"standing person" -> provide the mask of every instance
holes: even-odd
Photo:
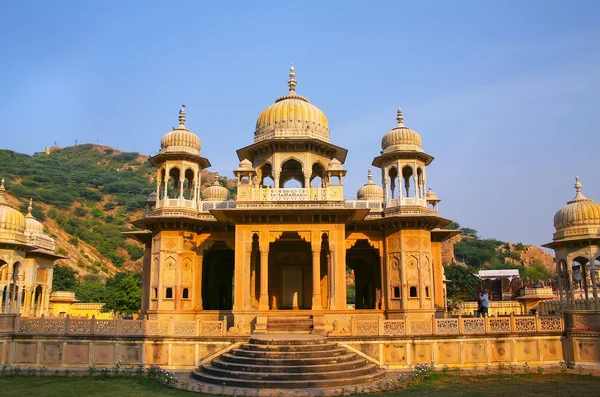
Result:
[[[489,299],[488,296],[487,292],[483,291],[480,294],[480,300],[479,298],[480,306],[480,312],[481,316],[488,316]]]

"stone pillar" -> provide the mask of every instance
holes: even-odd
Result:
[[[321,300],[320,279],[320,244],[316,243],[311,244],[312,250],[312,284],[313,288],[312,295],[312,310],[322,310]]]
[[[169,175],[170,169],[167,167],[165,167],[164,190],[164,194],[162,198],[163,200],[163,205],[167,204],[168,202],[168,185]]]
[[[559,294],[559,298],[560,308],[563,309],[564,307],[563,294],[564,290],[563,283],[562,272],[559,271],[559,276],[557,280]]]
[[[25,298],[23,304],[23,315],[25,316],[29,316],[31,311],[32,302],[31,295],[31,287],[26,287],[25,290]]]
[[[594,305],[593,306],[596,311],[600,310],[600,303],[598,298],[597,275],[597,269],[596,267],[594,255],[591,255],[589,259],[590,263],[590,273],[593,292],[594,301]]]
[[[260,245],[260,267],[261,271],[260,278],[260,289],[259,310],[269,310],[268,278],[268,266],[269,246],[268,242]]]
[[[47,286],[43,287],[41,306],[40,311],[40,316],[42,315],[46,316],[48,315],[49,301],[49,294],[50,296],[49,290]]]
[[[246,244],[245,257],[244,261],[245,265],[244,264],[245,270],[245,281],[247,284],[245,289],[244,298],[244,309],[249,311],[252,307],[252,294],[251,296],[252,288],[252,279],[253,281],[252,272],[252,242]]]
[[[204,251],[201,249],[196,258],[197,262],[196,275],[196,306],[197,310],[203,310],[203,300],[202,296],[203,290],[203,255]]]
[[[567,302],[567,309],[571,310],[575,308],[575,297],[573,283],[573,273],[571,259],[569,254],[566,258],[567,276],[567,293],[568,297]]]
[[[419,273],[418,271],[419,277],[419,289],[418,294],[419,302],[419,306],[421,309],[425,308],[425,296],[424,267],[422,255],[419,255],[419,259],[420,263],[418,265]]]

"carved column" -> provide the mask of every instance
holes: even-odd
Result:
[[[4,288],[7,286],[4,284],[0,284],[0,313],[4,313],[4,307],[5,297],[6,291],[5,293]]]
[[[566,255],[567,278],[567,309],[571,310],[575,308],[575,297],[573,283],[573,272],[571,260],[570,255]]]
[[[252,272],[252,242],[246,243],[245,256],[245,264],[246,272],[245,281],[247,284],[245,289],[244,300],[244,309],[249,311],[252,307],[252,294],[251,296],[252,288],[252,279],[253,281]]]
[[[260,289],[259,310],[269,310],[268,278],[268,267],[269,245],[268,241],[265,243],[260,245],[260,267],[261,271],[260,278]]]
[[[197,297],[197,310],[203,310],[203,296],[202,298],[203,290],[203,257],[204,252],[201,248],[196,258],[197,264],[196,281],[197,287],[196,285]]]
[[[420,258],[418,266],[419,284],[419,289],[418,293],[419,301],[419,306],[421,309],[425,308],[425,284],[424,265],[422,255],[419,255]]]
[[[600,310],[600,303],[598,298],[597,275],[597,269],[596,267],[594,255],[591,255],[589,259],[590,265],[590,273],[593,292],[594,302],[594,310]]]
[[[312,282],[313,286],[312,297],[312,310],[322,310],[321,300],[320,281],[320,240],[311,244],[312,252]],[[312,240],[315,241],[314,237]]]
[[[31,312],[31,308],[32,304],[31,294],[32,292],[31,287],[26,287],[25,290],[25,299],[23,303],[23,315],[25,316],[29,316]]]

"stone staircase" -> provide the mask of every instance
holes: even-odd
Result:
[[[385,370],[350,351],[333,343],[328,342],[326,337],[313,335],[262,335],[252,337],[249,342],[231,350],[212,360],[211,364],[204,364],[193,372],[193,377],[198,380],[212,384],[251,388],[320,388],[365,383],[377,380],[385,374]]]
[[[285,334],[310,334],[313,330],[313,320],[311,315],[304,315],[302,316],[288,316],[284,317],[280,316],[276,317],[272,316],[267,319],[267,333],[272,334],[280,333]]]

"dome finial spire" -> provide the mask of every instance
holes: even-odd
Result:
[[[292,63],[290,67],[290,71],[289,76],[290,78],[288,82],[289,90],[291,92],[295,92],[296,83],[295,76],[295,71],[293,63]]]
[[[32,213],[33,205],[32,207],[33,201],[32,197],[31,199],[30,197],[28,209],[28,213],[27,215],[28,217],[32,217]]]
[[[397,117],[398,127],[402,127],[403,125],[403,116],[402,109],[399,107],[397,111]]]
[[[179,113],[179,122],[180,126],[184,126],[185,124],[185,105],[182,104]]]
[[[371,182],[372,180],[372,171],[370,167],[368,170],[368,181]]]
[[[5,181],[4,178],[2,178],[0,184],[0,204],[8,204],[7,200],[5,199],[4,195],[6,191],[4,184]]]
[[[580,201],[584,201],[589,200],[582,194],[581,189],[582,191],[582,185],[578,176],[576,176],[576,182],[574,186],[576,191],[576,195],[571,202]]]

